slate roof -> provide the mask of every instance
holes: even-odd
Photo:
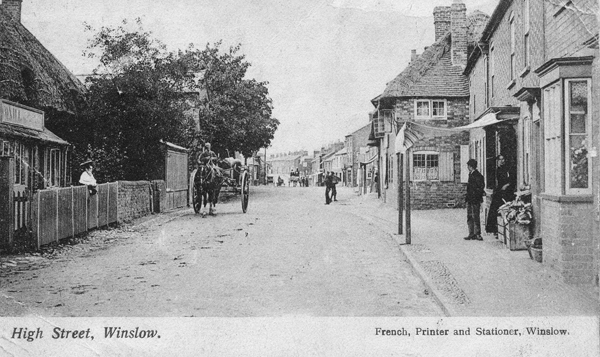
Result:
[[[463,75],[464,67],[452,65],[451,56],[451,33],[447,32],[407,66],[397,77],[387,84],[386,88],[380,98],[405,97],[469,97],[468,77]],[[483,25],[489,16],[477,10],[468,16],[467,42],[469,47],[473,47],[483,30]]]
[[[0,5],[0,79],[0,97],[38,108],[48,107],[63,111],[75,112],[79,95],[86,92],[85,86],[18,21],[14,20],[10,14]],[[23,75],[24,71],[31,73],[31,88],[26,90]]]

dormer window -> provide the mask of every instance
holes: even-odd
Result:
[[[426,99],[419,99],[415,101],[415,118],[423,120],[445,120],[447,117],[447,109],[446,111],[447,101],[444,99],[440,100],[438,99],[434,100]]]

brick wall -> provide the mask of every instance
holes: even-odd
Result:
[[[467,169],[460,166],[460,145],[469,145],[469,132],[462,132],[452,136],[423,138],[413,146],[412,152],[423,151],[453,152],[454,162],[454,181],[411,181],[411,209],[435,209],[448,208],[451,202],[456,207],[464,207],[464,199],[466,192],[466,185],[460,182],[461,169]],[[415,98],[397,98],[394,107],[398,117],[402,120],[410,120],[430,126],[449,127],[457,127],[469,124],[469,98],[447,98],[447,120],[414,120],[414,106]],[[397,206],[397,161],[394,161],[394,169],[393,178],[386,193],[386,203]],[[391,135],[389,152],[394,153],[395,136]]]
[[[510,14],[513,13],[516,29],[516,37],[518,40],[520,31],[519,19],[521,15],[521,7],[514,5],[522,3],[518,1],[512,4],[499,24],[489,42],[489,56],[490,76],[489,80],[490,100],[489,106],[519,106],[519,101],[513,95],[517,89],[516,85],[509,89],[507,87],[511,81],[511,51]],[[516,51],[518,54],[520,47],[516,43]],[[517,65],[517,73],[521,67]],[[493,91],[492,88],[492,73],[493,75]],[[493,62],[493,74],[492,71],[492,60]]]
[[[449,208],[448,204],[454,203],[455,207],[465,207],[464,200],[466,193],[466,184],[460,182],[461,170],[467,169],[460,166],[460,145],[468,145],[469,141],[468,131],[464,133],[449,137],[437,137],[424,139],[418,142],[413,148],[412,152],[423,151],[431,151],[446,152],[450,151],[454,153],[454,181],[415,181],[411,182],[411,204],[414,209],[434,209]]]
[[[594,223],[593,203],[571,202],[558,202],[545,200],[542,209],[542,220],[545,224],[540,228],[543,241],[543,259],[545,263],[559,271],[566,282],[571,283],[591,284],[596,282],[598,272],[596,259],[597,239],[594,239],[592,227]]]
[[[402,123],[407,120],[417,122],[429,126],[447,127],[449,128],[461,126],[469,124],[469,97],[447,98],[435,98],[422,98],[425,99],[447,99],[447,120],[427,120],[415,119],[415,100],[420,98],[397,98],[394,107],[398,120]]]
[[[151,182],[147,181],[118,181],[118,218],[119,222],[126,222],[152,213],[151,208]]]

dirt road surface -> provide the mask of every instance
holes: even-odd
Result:
[[[236,316],[438,316],[443,314],[422,283],[415,275],[390,236],[369,220],[363,219],[358,208],[362,199],[349,189],[339,188],[338,201],[324,206],[324,189],[316,187],[251,187],[249,213],[243,214],[238,196],[227,199],[217,206],[217,215],[202,218],[191,210],[165,215],[142,224],[92,232],[84,242],[38,255],[2,257],[0,296],[0,315],[5,316]]]

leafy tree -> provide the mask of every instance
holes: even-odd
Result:
[[[129,179],[136,180],[157,178],[156,165],[162,156],[160,140],[164,140],[185,146],[189,144],[190,138],[195,135],[191,118],[187,113],[190,107],[187,96],[193,77],[179,56],[166,50],[164,45],[152,38],[151,33],[144,31],[138,19],[136,31],[126,31],[127,21],[115,28],[103,27],[90,39],[86,55],[99,59],[100,65],[85,82],[89,89],[87,107],[79,124],[81,137],[70,139],[75,145],[75,152],[79,160],[89,157],[97,162],[99,180]]]
[[[226,51],[221,51],[221,42],[211,45],[207,44],[204,50],[198,50],[190,47],[182,57],[188,61],[189,68],[200,74],[199,79],[196,83],[198,92],[202,94],[199,105],[200,113],[200,138],[199,145],[203,142],[211,142],[214,149],[222,155],[232,155],[234,151],[238,151],[246,157],[250,157],[261,148],[269,146],[279,123],[278,119],[272,118],[272,101],[268,94],[267,82],[259,82],[253,79],[245,79],[246,72],[250,65],[243,55],[239,55],[240,45],[230,48]]]
[[[220,42],[199,51],[190,45],[185,51],[169,52],[164,45],[152,37],[151,33],[143,30],[141,22],[137,19],[134,30],[129,30],[127,21],[116,27],[103,27],[97,31],[88,26],[87,30],[95,32],[88,44],[86,56],[98,59],[100,64],[86,80],[89,90],[87,103],[82,120],[77,121],[72,132],[80,135],[65,138],[75,145],[76,163],[88,158],[94,159],[98,168],[97,178],[102,181],[121,179],[144,180],[157,178],[156,164],[162,157],[160,140],[167,141],[192,149],[192,153],[198,153],[205,142],[211,142],[215,150],[223,157],[237,151],[248,157],[261,148],[269,145],[280,122],[272,116],[272,102],[268,94],[267,83],[245,78],[249,64],[239,52],[239,45],[223,52]],[[197,110],[199,123],[193,121],[192,110]]]

